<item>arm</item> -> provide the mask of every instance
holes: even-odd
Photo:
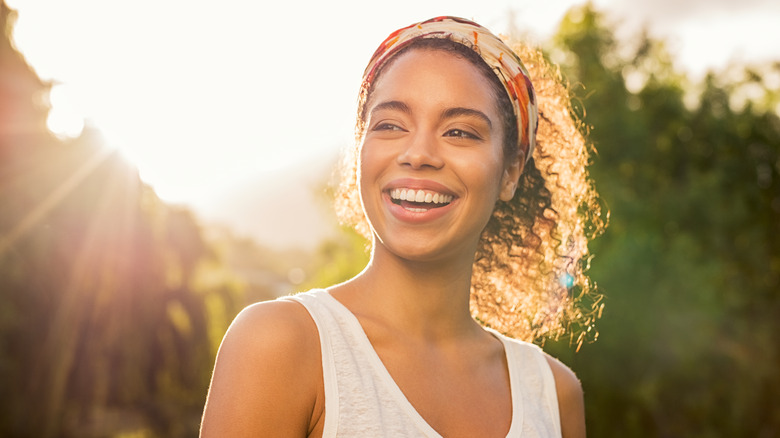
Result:
[[[556,390],[558,401],[562,434],[562,438],[583,438],[586,436],[585,427],[585,416],[583,394],[581,383],[573,372],[565,365],[556,359],[548,355],[545,355],[548,363],[552,371],[556,386]]]
[[[306,437],[322,413],[323,405],[321,398],[322,376],[317,329],[303,306],[293,302],[275,301],[256,304],[244,309],[236,318],[227,332],[218,353],[201,425],[201,437],[247,437],[251,436]]]

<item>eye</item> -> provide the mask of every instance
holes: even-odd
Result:
[[[375,125],[372,129],[374,131],[405,131],[405,130],[397,125],[394,124],[389,122],[380,122]]]
[[[466,139],[481,140],[481,137],[473,133],[460,129],[451,129],[444,133],[444,137],[452,137]]]

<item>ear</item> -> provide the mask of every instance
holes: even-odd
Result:
[[[522,150],[505,164],[505,168],[501,179],[499,197],[503,201],[509,201],[513,198],[517,188],[520,176],[524,167],[525,160],[525,156]]]

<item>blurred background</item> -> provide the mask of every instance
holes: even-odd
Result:
[[[459,1],[425,3],[402,1],[388,11],[366,10],[359,3],[251,6],[233,0],[221,2],[0,1],[0,437],[195,437],[216,351],[229,322],[246,304],[344,280],[365,266],[365,241],[335,223],[328,187],[341,148],[351,143],[354,107],[361,71],[377,44],[393,29],[435,15],[450,14],[473,18],[497,32],[532,41],[544,49],[572,86],[573,104],[597,152],[590,172],[611,214],[608,231],[592,243],[591,275],[605,297],[606,309],[597,324],[598,340],[576,349],[568,340],[546,341],[544,348],[570,365],[584,382],[589,435],[600,437],[780,437],[780,29],[780,3],[768,1],[657,1],[652,7],[620,0],[532,2],[506,0],[478,6]]]

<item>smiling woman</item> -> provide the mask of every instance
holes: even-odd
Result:
[[[453,17],[437,17],[393,32],[378,48],[364,74],[359,100],[356,147],[347,159],[338,198],[340,216],[372,240],[371,258],[364,271],[345,283],[247,307],[234,321],[220,349],[203,418],[202,436],[271,435],[277,436],[584,437],[583,391],[572,371],[528,341],[561,333],[569,320],[590,325],[590,316],[577,307],[572,291],[587,294],[589,286],[580,261],[587,255],[586,223],[601,229],[596,193],[586,177],[587,147],[568,111],[566,91],[538,52],[522,49],[534,73],[530,75],[517,55],[499,39],[475,22]]]

